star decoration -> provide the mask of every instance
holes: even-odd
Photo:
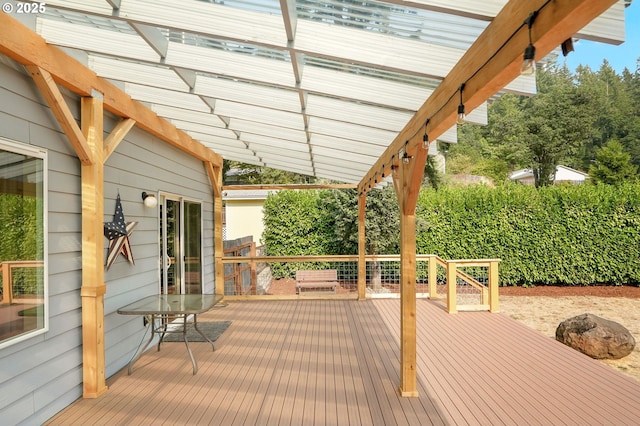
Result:
[[[118,255],[122,254],[131,264],[135,264],[132,252],[129,238],[133,231],[133,229],[137,224],[137,222],[126,222],[126,234],[123,236],[119,236],[110,240],[107,258],[106,266],[107,271],[115,261]]]
[[[122,254],[130,263],[134,264],[134,261],[129,238],[138,222],[125,222],[121,201],[119,193],[116,200],[116,204],[113,221],[104,224],[104,234],[109,240],[109,246],[107,256],[106,268],[108,270],[115,261],[119,254]]]
[[[124,217],[123,210],[121,203],[120,195],[118,193],[116,201],[116,205],[114,214],[113,221],[104,223],[104,234],[110,241],[118,237],[127,235],[126,229],[126,225]]]

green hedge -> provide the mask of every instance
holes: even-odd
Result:
[[[417,236],[417,249],[419,253],[434,253],[446,259],[465,258],[500,258],[500,285],[547,285],[640,284],[640,185],[630,185],[618,187],[602,185],[556,186],[537,189],[519,185],[509,185],[495,189],[479,186],[462,189],[446,189],[437,192],[423,191],[419,200],[419,220],[422,226]]]
[[[264,222],[265,228],[262,238],[267,254],[273,256],[323,255],[328,253],[328,246],[326,234],[326,216],[319,207],[320,196],[318,191],[294,191],[286,190],[269,195],[264,204]],[[301,264],[279,263],[271,265],[272,275],[276,278],[294,277],[296,269],[309,269],[318,267],[317,263]]]
[[[500,285],[553,285],[640,284],[640,185],[613,186],[601,185],[556,186],[537,189],[520,185],[507,185],[499,188],[476,186],[465,188],[445,188],[439,191],[426,190],[421,192],[417,213],[417,252],[425,254],[436,254],[445,259],[476,258],[500,258]],[[332,219],[321,207],[319,191],[283,191],[269,197],[265,205],[265,230],[263,241],[270,255],[318,255],[332,253],[331,228]],[[283,265],[274,271],[274,277],[293,276],[294,265]]]

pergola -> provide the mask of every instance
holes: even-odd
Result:
[[[611,0],[489,0],[485,1],[405,0],[369,1],[317,0],[52,0],[45,3],[27,2],[32,13],[0,13],[0,52],[27,67],[82,163],[83,253],[83,325],[84,367],[84,396],[95,397],[105,391],[104,362],[102,232],[104,162],[134,125],[202,160],[209,172],[216,204],[216,282],[222,283],[221,182],[222,158],[291,171],[332,181],[357,184],[360,197],[360,276],[364,278],[364,214],[367,192],[383,181],[393,179],[401,208],[401,394],[416,396],[415,261],[415,206],[427,156],[437,153],[436,140],[455,144],[457,108],[463,103],[468,120],[486,124],[486,101],[502,91],[535,94],[535,78],[518,75],[524,49],[531,41],[539,59],[572,37],[617,44],[624,40],[624,1]],[[83,97],[81,124],[77,124],[64,102],[59,85]],[[103,142],[103,108],[122,119]],[[536,17],[531,29],[525,22],[534,12]]]

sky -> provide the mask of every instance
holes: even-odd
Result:
[[[578,65],[588,65],[593,71],[597,71],[605,58],[617,73],[620,75],[626,66],[631,72],[636,72],[637,61],[640,56],[640,0],[633,0],[632,4],[625,9],[625,42],[619,45],[614,45],[581,40],[574,44],[574,52],[572,52],[565,58],[560,54],[559,61],[561,65],[566,60],[567,67],[573,72]]]

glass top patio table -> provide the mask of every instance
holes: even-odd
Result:
[[[224,297],[221,295],[197,294],[179,295],[164,295],[162,294],[149,296],[118,309],[117,312],[123,315],[137,315],[188,314],[199,314],[208,311]]]
[[[159,294],[146,297],[118,309],[117,313],[123,315],[138,315],[150,317],[146,324],[152,332],[149,339],[144,346],[140,345],[128,365],[128,375],[132,373],[132,367],[135,362],[151,343],[156,335],[159,335],[158,346],[158,352],[165,334],[172,333],[181,333],[192,363],[193,374],[197,374],[197,364],[190,348],[187,333],[188,318],[193,316],[193,328],[210,344],[215,352],[215,344],[197,327],[197,315],[208,311],[223,299],[223,295],[198,294],[178,295],[174,294],[170,295]]]

